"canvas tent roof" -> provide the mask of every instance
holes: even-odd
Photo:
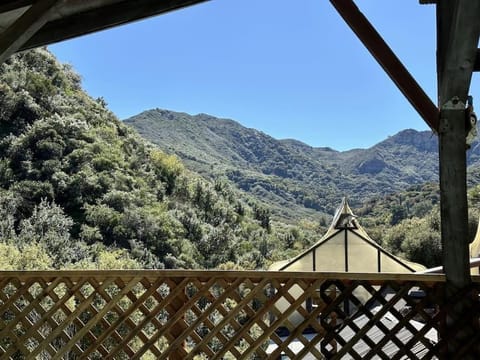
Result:
[[[345,197],[341,203],[326,234],[310,248],[290,260],[273,263],[269,270],[304,271],[345,272],[359,272],[366,273],[385,272],[400,273],[413,272],[425,270],[424,266],[404,260],[388,252],[370,238],[353,213]]]
[[[472,275],[479,275],[480,273],[480,267],[479,263],[480,253],[480,220],[479,223],[475,237],[473,241],[470,245],[470,270]]]

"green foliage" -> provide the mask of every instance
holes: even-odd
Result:
[[[190,170],[195,171],[210,179],[224,178],[233,185],[269,208],[272,218],[289,223],[295,223],[304,218],[315,221],[321,216],[331,216],[335,210],[341,196],[348,195],[351,205],[358,209],[370,200],[407,190],[414,185],[422,188],[423,184],[438,180],[438,147],[436,137],[427,131],[405,130],[368,149],[356,149],[344,152],[340,152],[327,148],[314,148],[295,140],[277,140],[257,130],[245,128],[234,121],[201,114],[195,116],[161,109],[151,109],[124,121],[139,131],[142,136],[158,145],[165,152],[179,156]],[[393,225],[410,216],[424,216],[432,207],[412,204],[407,201],[392,210],[390,221]],[[469,180],[472,184],[480,182],[479,170],[480,148],[474,145],[468,153]]]
[[[131,257],[129,253],[124,249],[114,249],[101,246],[96,246],[91,253],[90,257],[85,258],[71,266],[68,268],[80,269],[103,270],[117,270],[140,269],[142,268],[142,264]]]
[[[150,152],[150,159],[153,166],[155,172],[159,178],[163,180],[166,184],[166,191],[168,195],[172,194],[174,190],[176,180],[180,174],[184,171],[184,167],[179,158],[174,155],[168,155],[157,149],[155,149]]]
[[[428,267],[432,267],[441,265],[441,241],[439,223],[439,214],[438,209],[434,209],[424,218],[413,218],[405,220],[387,230],[385,237],[385,244],[389,250],[397,254],[402,255],[408,259],[422,264]]]
[[[179,158],[144,141],[133,131],[115,118],[101,99],[92,99],[81,90],[79,78],[70,67],[59,64],[47,50],[40,49],[13,56],[0,67],[0,216],[0,244],[4,245],[6,268],[26,267],[13,259],[19,253],[38,253],[39,268],[59,267],[102,268],[213,268],[230,263],[246,268],[266,267],[285,248],[283,241],[290,230],[273,219],[268,208],[253,201],[233,188],[225,176],[210,182],[187,171]]]
[[[51,258],[44,247],[39,244],[33,243],[27,244],[21,248],[19,248],[13,244],[9,243],[0,243],[0,268],[3,270],[48,270],[53,268],[54,261]]]
[[[372,236],[395,253],[430,266],[439,264],[440,244],[438,214],[438,187],[424,182],[436,178],[436,142],[426,133],[404,131],[369,149],[341,153],[327,148],[313,148],[292,140],[279,141],[229,120],[220,120],[201,114],[194,117],[157,109],[140,115],[128,122],[159,145],[160,149],[142,139],[107,110],[105,100],[91,98],[81,90],[80,78],[69,66],[59,64],[47,50],[40,49],[16,55],[0,66],[0,252],[3,269],[64,268],[235,268],[248,269],[267,268],[271,262],[292,257],[315,242],[325,231],[342,194],[350,194],[353,207]],[[477,148],[469,153],[470,184],[480,181]],[[480,190],[474,186],[470,193],[471,205],[480,202]],[[469,228],[473,235],[477,223],[478,212],[472,211]]]

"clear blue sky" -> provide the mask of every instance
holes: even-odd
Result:
[[[94,97],[104,97],[110,108],[121,120],[145,110],[158,107],[192,114],[203,113],[236,120],[245,126],[258,129],[276,138],[294,138],[315,146],[328,146],[338,150],[368,147],[405,128],[427,129],[426,125],[335,11],[327,0],[214,0],[153,18],[50,46],[61,61],[71,63],[82,77],[84,88]],[[357,4],[373,23],[432,99],[436,102],[435,41],[435,6],[419,4],[418,0],[357,0]]]

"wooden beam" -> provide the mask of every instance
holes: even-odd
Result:
[[[480,71],[480,49],[477,49],[476,53],[476,57],[475,59],[473,71],[477,72]]]
[[[52,10],[59,0],[39,0],[33,5],[8,28],[0,34],[0,64],[4,62],[8,57],[20,49],[24,43],[34,35],[49,19]]]
[[[21,49],[22,50],[41,46],[64,40],[99,31],[138,20],[172,11],[204,2],[210,0],[173,0],[167,1],[149,0],[119,1],[118,2],[91,10],[68,16],[50,22],[29,40]]]
[[[389,76],[420,115],[434,132],[438,132],[439,113],[438,109],[428,96],[379,34],[365,16],[359,10],[352,0],[329,0],[339,13]]]
[[[6,12],[13,10],[15,10],[23,7],[32,5],[34,1],[35,0],[14,0],[12,1],[3,1],[0,5],[0,14]]]
[[[480,0],[456,0],[454,1],[440,1],[437,8],[438,33],[439,45],[437,62],[438,66],[439,82],[439,107],[452,99],[456,96],[465,104],[466,102],[477,53],[478,44],[480,32]]]
[[[446,342],[446,348],[442,358],[448,359],[457,357],[459,351],[478,331],[478,321],[472,326],[472,311],[477,307],[478,300],[458,295],[465,293],[465,289],[469,289],[471,281],[469,261],[468,220],[468,210],[466,176],[466,115],[466,103],[475,62],[480,32],[480,0],[442,0],[437,2],[437,53],[438,99],[440,110],[439,152],[441,230],[442,240],[443,263],[447,281],[445,291],[445,304],[452,304],[442,309],[445,316],[445,325],[440,335]],[[455,324],[466,324],[459,327]]]
[[[447,278],[457,289],[470,285],[469,245],[468,236],[468,215],[466,169],[465,104],[457,98],[443,105],[441,113],[439,136],[439,155],[440,163],[439,170],[440,176],[441,220],[442,245],[444,269]]]
[[[437,23],[438,39],[437,50],[438,94],[442,123],[439,139],[441,210],[443,257],[445,271],[448,279],[456,286],[460,287],[467,286],[470,280],[469,272],[468,229],[468,209],[466,191],[466,142],[465,115],[466,101],[469,90],[473,68],[475,60],[480,32],[480,0],[457,0],[455,1],[440,1],[437,5]]]

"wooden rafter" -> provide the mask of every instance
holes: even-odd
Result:
[[[2,1],[0,5],[0,13],[4,13],[10,11],[15,10],[19,8],[32,5],[34,1],[32,0],[9,0],[11,1],[5,0],[7,1]]]
[[[473,71],[477,71],[476,72],[480,71],[480,49],[477,49],[476,53],[475,64],[474,62],[474,67]]]
[[[369,21],[361,12],[352,0],[330,0],[332,4],[362,42],[415,109],[434,132],[438,133],[438,127],[439,113],[438,109],[432,101],[387,44]]]
[[[6,0],[0,2],[0,31],[4,29],[0,34],[0,63],[15,52],[45,45],[120,25],[200,3],[209,0],[171,0],[167,1],[149,0],[61,0]]]
[[[134,1],[118,1],[107,4],[56,19],[48,23],[23,46],[21,50],[37,47],[91,33],[138,20],[172,11],[209,0],[173,0],[167,1],[145,0],[136,0]],[[68,14],[69,1],[67,1],[64,6]]]
[[[17,51],[49,20],[52,10],[58,2],[58,0],[40,0],[33,5],[0,35],[0,63]]]

